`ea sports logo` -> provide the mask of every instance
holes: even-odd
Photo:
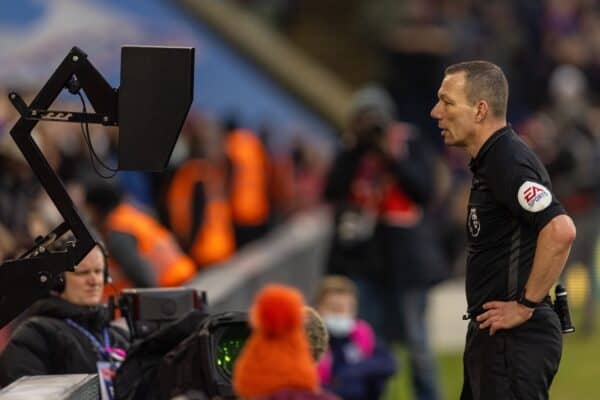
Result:
[[[552,194],[546,187],[538,183],[526,181],[519,188],[517,196],[520,206],[527,211],[532,212],[538,212],[543,210],[551,204],[552,200]]]

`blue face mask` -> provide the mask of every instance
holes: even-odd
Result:
[[[349,336],[353,329],[355,324],[355,319],[351,317],[344,314],[328,314],[323,317],[326,326],[330,335],[340,338]]]

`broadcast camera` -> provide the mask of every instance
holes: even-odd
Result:
[[[217,396],[224,399],[235,398],[231,382],[234,363],[250,333],[246,313],[232,312],[209,314],[206,293],[199,294],[196,290],[189,288],[163,288],[159,289],[125,289],[119,297],[118,306],[129,327],[134,342],[125,362],[118,373],[116,391],[119,398],[168,398],[191,391],[196,391],[204,394],[210,398]]]

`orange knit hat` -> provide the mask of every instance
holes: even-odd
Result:
[[[233,383],[236,393],[240,396],[248,398],[268,395],[280,389],[300,389],[313,391],[318,388],[318,380],[315,366],[304,330],[304,322],[303,297],[298,290],[281,285],[269,285],[259,293],[251,310],[250,319],[253,331],[236,362],[233,375]]]

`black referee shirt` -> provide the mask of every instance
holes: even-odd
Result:
[[[516,300],[521,293],[529,276],[533,263],[538,233],[553,217],[566,212],[552,193],[551,183],[547,171],[537,157],[517,135],[509,125],[494,133],[484,144],[477,155],[470,163],[473,177],[468,207],[467,222],[468,252],[466,279],[466,288],[468,311],[471,315],[480,314],[483,303],[494,300]]]

